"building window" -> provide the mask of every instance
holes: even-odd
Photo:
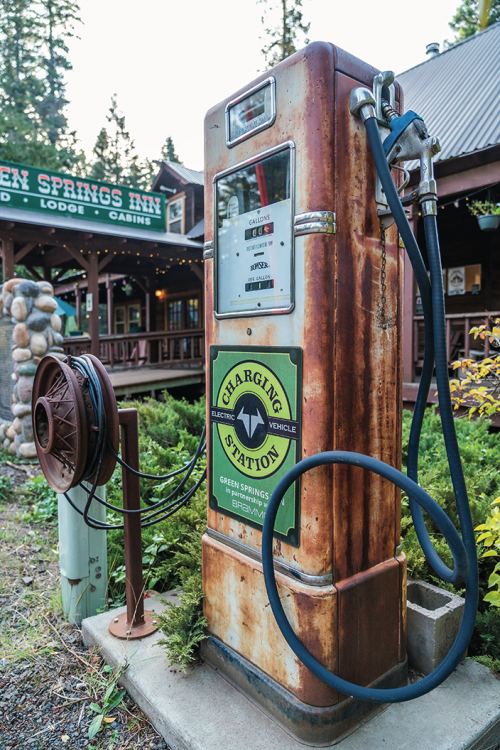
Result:
[[[141,302],[131,303],[131,304],[115,306],[114,311],[115,334],[136,333],[141,331]]]
[[[114,310],[115,328],[115,334],[122,334],[126,333],[126,316],[125,318],[126,310],[126,306],[115,306]]]
[[[168,226],[167,228],[169,232],[183,234],[183,221],[184,203],[184,199],[181,198],[168,203],[167,208]]]
[[[194,298],[190,298],[186,300],[186,329],[195,329],[199,328],[199,298],[198,297]]]
[[[181,330],[182,326],[182,300],[173,300],[168,302],[168,330]]]

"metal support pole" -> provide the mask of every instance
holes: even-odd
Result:
[[[145,637],[158,629],[154,612],[144,612],[144,587],[142,571],[142,539],[140,514],[124,514],[124,538],[127,612],[113,619],[109,626],[110,634],[122,639],[136,639]],[[136,409],[123,409],[118,412],[121,431],[122,455],[124,462],[134,469],[139,470],[138,418]],[[135,510],[140,508],[140,479],[123,467],[122,472],[123,494],[123,507],[127,510]]]

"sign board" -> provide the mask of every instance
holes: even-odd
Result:
[[[38,212],[58,216],[63,216],[129,227],[139,227],[143,229],[166,232],[165,196],[160,194],[97,181],[85,178],[18,164],[0,160],[0,206]]]
[[[302,349],[298,347],[257,347],[211,346],[210,359],[212,391],[210,395],[210,477],[209,500],[211,508],[256,528],[262,528],[266,509],[273,490],[283,475],[300,460],[302,377]],[[299,546],[299,482],[285,494],[276,519],[275,536],[294,546]]]
[[[452,296],[457,295],[465,294],[466,290],[465,285],[465,267],[457,267],[448,269],[448,295]]]

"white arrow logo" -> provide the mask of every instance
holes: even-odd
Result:
[[[257,408],[257,415],[251,415],[244,413],[244,406],[238,415],[237,419],[242,421],[245,427],[247,434],[250,439],[252,438],[256,428],[260,424],[264,424],[264,421],[261,416]]]

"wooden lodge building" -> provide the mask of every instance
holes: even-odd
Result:
[[[78,355],[88,351],[99,357],[109,370],[117,396],[175,388],[179,396],[187,386],[192,394],[204,391],[203,251],[203,174],[169,162],[163,162],[153,186],[155,192],[139,193],[135,190],[2,162],[0,166],[0,188],[4,197],[0,203],[0,238],[2,245],[3,279],[12,278],[15,265],[25,266],[36,279],[51,281],[57,297],[77,308],[75,319],[66,322],[65,352]],[[114,197],[122,210],[112,210]],[[54,186],[48,193],[39,194],[50,184]],[[22,201],[29,201],[27,211]]]
[[[440,137],[442,151],[433,157],[439,202],[437,221],[440,239],[445,291],[448,357],[450,362],[466,357],[480,358],[488,354],[488,342],[476,341],[469,333],[470,328],[500,316],[500,230],[482,231],[468,208],[473,201],[489,201],[500,204],[500,85],[500,22],[439,54],[437,50],[423,63],[396,77],[404,91],[404,111],[413,110],[423,117],[430,134]],[[409,261],[405,265],[404,292],[404,325],[403,348],[404,380],[403,397],[406,404],[411,406],[416,396],[423,355],[423,322],[418,290]],[[411,224],[426,261],[425,241],[422,217],[414,205]],[[411,192],[419,183],[419,170],[417,162],[406,164],[412,176],[406,192]],[[430,400],[436,402],[435,389],[431,389]]]
[[[150,192],[139,195],[137,191],[27,168],[0,162],[0,230],[4,280],[14,275],[14,264],[26,266],[35,278],[50,280],[57,296],[76,308],[76,318],[67,322],[64,346],[68,353],[80,354],[88,350],[100,357],[108,369],[118,396],[172,389],[176,395],[201,393],[204,389],[203,174],[166,160],[161,165]],[[438,220],[443,260],[449,361],[465,356],[483,357],[489,346],[474,340],[467,334],[472,325],[500,316],[500,230],[483,232],[468,207],[473,200],[488,200],[500,204],[500,56],[500,22],[439,54],[435,49],[428,60],[397,77],[404,90],[405,110],[413,109],[423,117],[431,134],[439,136],[443,148],[434,160],[439,199]],[[404,274],[403,399],[409,407],[415,399],[423,356],[423,325],[418,290],[408,261]],[[414,205],[411,223],[425,257],[425,243],[422,218]],[[419,179],[418,163],[410,163],[411,181],[406,191],[413,190]],[[111,210],[115,191],[123,190],[121,210]],[[24,169],[29,171],[30,190],[21,191]],[[91,207],[78,202],[80,191]],[[66,210],[74,197],[74,207]]]

